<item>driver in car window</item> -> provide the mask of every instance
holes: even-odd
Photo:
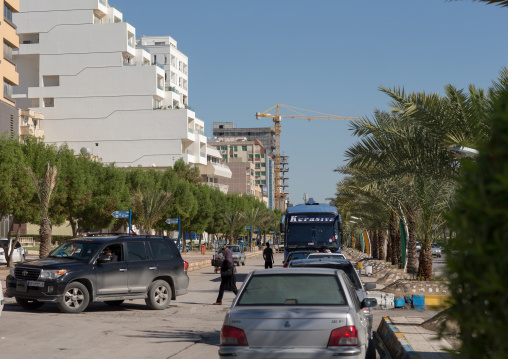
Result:
[[[109,256],[110,258],[110,262],[117,262],[118,260],[118,256],[114,253],[112,251],[110,247],[106,247],[103,252],[103,254]]]

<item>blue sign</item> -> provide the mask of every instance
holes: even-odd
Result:
[[[247,226],[243,228],[249,230],[252,229],[252,226]]]
[[[113,217],[116,218],[130,218],[130,211],[114,211],[112,214]]]
[[[169,218],[164,221],[168,224],[177,224],[179,223],[179,219],[177,218]]]

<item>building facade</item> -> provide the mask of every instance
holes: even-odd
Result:
[[[175,42],[168,37],[169,46],[154,44],[164,42],[149,38],[136,41],[135,27],[123,21],[123,14],[104,0],[20,0],[19,12],[12,15],[20,41],[19,50],[14,51],[14,58],[20,74],[18,87],[14,88],[17,107],[29,109],[44,116],[40,129],[44,130],[44,143],[59,145],[65,143],[76,152],[85,151],[106,163],[114,163],[119,167],[134,166],[164,168],[171,166],[182,157],[186,163],[206,165],[206,138],[204,134],[204,122],[196,117],[195,112],[185,107],[188,97],[186,76],[176,94],[166,80],[168,71],[171,77],[171,59],[168,70],[159,61],[165,52],[170,60],[172,54],[184,60],[184,56],[177,51]],[[187,72],[187,67],[182,67],[181,75]],[[144,41],[149,47],[142,47]]]
[[[231,169],[227,165],[223,163],[223,159],[219,151],[213,146],[208,145],[207,150],[207,165],[199,165],[200,172],[203,182],[212,187],[217,188],[222,192],[226,194],[228,193],[229,185],[225,181],[232,178],[232,173]]]

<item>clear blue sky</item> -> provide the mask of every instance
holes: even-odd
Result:
[[[469,84],[488,88],[504,66],[508,66],[508,9],[469,0],[450,2],[442,0],[304,0],[277,0],[233,1],[187,0],[183,1],[151,0],[147,2],[127,0],[109,2],[122,11],[126,20],[135,27],[137,37],[169,35],[177,41],[179,50],[189,57],[189,103],[204,122],[207,136],[212,136],[212,122],[234,122],[236,127],[267,127],[273,124],[271,119],[255,120],[255,113],[264,111],[278,103],[345,117],[371,117],[374,109],[389,110],[389,98],[378,91],[379,86],[402,87],[411,92],[421,91],[442,93],[446,84],[466,89]],[[333,169],[345,164],[344,151],[358,140],[351,136],[348,123],[343,121],[285,119],[282,123],[281,153],[289,156],[289,189],[291,203],[301,203],[304,193],[320,202],[334,196],[340,176]]]

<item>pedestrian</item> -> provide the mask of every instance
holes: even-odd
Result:
[[[232,291],[236,295],[238,292],[236,285],[236,275],[235,277],[236,270],[235,265],[233,259],[233,253],[224,243],[224,259],[221,266],[221,282],[218,296],[216,302],[212,305],[222,305],[222,300],[225,290]]]
[[[273,251],[271,247],[270,249],[270,244],[268,241],[266,244],[266,247],[263,252],[263,257],[265,261],[265,269],[272,268],[273,268],[274,259],[273,256]]]

